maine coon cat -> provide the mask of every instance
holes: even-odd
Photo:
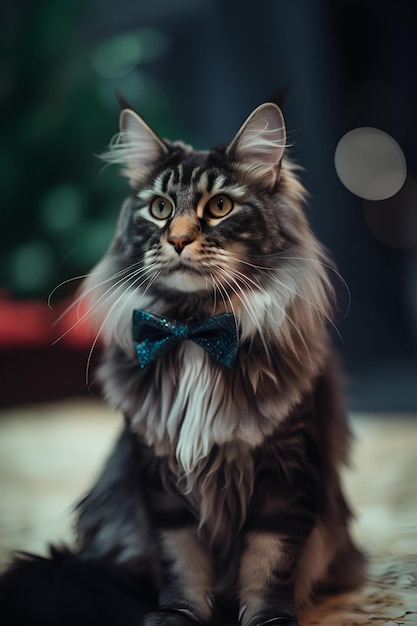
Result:
[[[95,592],[82,605],[89,624],[104,623],[184,626],[198,623],[296,626],[297,612],[317,589],[337,589],[358,585],[362,577],[363,557],[351,541],[348,530],[350,514],[339,480],[339,467],[348,459],[349,435],[328,328],[331,317],[332,290],[327,256],[311,231],[303,210],[305,192],[291,163],[284,155],[286,136],[282,113],[276,105],[268,102],[255,109],[229,144],[206,151],[195,151],[184,143],[161,140],[134,111],[126,107],[121,114],[121,129],[104,158],[121,166],[133,190],[123,205],[113,241],[106,254],[86,280],[82,297],[88,301],[88,311],[105,346],[104,359],[98,374],[107,401],[125,415],[126,427],[96,484],[78,507],[76,556],[54,551],[55,565],[29,559],[18,562],[3,582],[9,593],[21,585],[22,571],[43,567],[64,577],[63,587],[70,586],[68,570]],[[151,353],[148,360],[138,362],[146,337],[133,342],[132,313],[143,317],[151,316],[172,329],[227,319],[235,347],[213,337],[228,362],[224,364],[186,335],[161,355]],[[107,607],[98,621],[97,612],[115,599],[121,605],[118,619]],[[104,596],[97,601],[95,580],[99,580]]]

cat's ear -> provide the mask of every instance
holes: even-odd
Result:
[[[237,164],[242,167],[249,175],[269,189],[274,187],[279,177],[281,163],[285,147],[286,139],[285,122],[281,111],[278,106],[272,103],[266,103],[255,109],[242,126],[229,146],[227,151]]]
[[[110,146],[110,149],[102,156],[107,162],[118,164],[122,166],[122,174],[128,177],[131,185],[134,188],[138,186],[155,163],[167,153],[168,149],[166,145],[142,119],[142,118],[129,108],[121,110],[120,119],[120,132],[114,139]]]

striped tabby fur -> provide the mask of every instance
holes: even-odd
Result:
[[[318,587],[339,588],[360,583],[363,559],[350,540],[347,527],[351,516],[339,483],[338,468],[347,459],[349,435],[328,335],[332,296],[328,259],[309,227],[302,206],[305,194],[291,163],[284,158],[285,128],[281,111],[271,103],[255,109],[230,144],[199,152],[183,144],[162,140],[130,109],[122,110],[120,131],[104,158],[121,166],[133,190],[124,203],[114,239],[105,256],[86,281],[83,295],[106,347],[99,375],[107,400],[126,415],[126,428],[96,485],[80,506],[78,528],[81,554],[86,558],[110,557],[122,565],[149,574],[159,594],[159,606],[145,618],[146,625],[220,622],[221,607],[229,603],[243,626],[297,623],[297,611]],[[224,312],[234,312],[239,335],[239,352],[231,370],[213,361],[200,347],[188,341],[142,370],[136,361],[131,336],[131,318],[134,307],[187,322]]]

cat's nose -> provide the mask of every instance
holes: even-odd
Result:
[[[174,245],[175,251],[179,254],[181,254],[182,250],[195,239],[188,235],[184,235],[174,236],[175,235],[168,237],[168,241],[173,247]]]

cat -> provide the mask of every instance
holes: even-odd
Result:
[[[286,132],[282,110],[270,101],[254,109],[230,143],[200,152],[183,143],[163,140],[127,105],[121,112],[120,129],[103,158],[109,163],[120,165],[132,191],[124,202],[110,249],[86,279],[80,299],[89,303],[86,317],[92,317],[105,352],[98,374],[106,400],[125,415],[125,428],[94,487],[78,506],[77,546],[71,553],[53,548],[51,561],[23,556],[2,579],[0,594],[3,603],[29,592],[41,598],[40,577],[63,577],[63,588],[71,590],[71,602],[54,599],[63,616],[77,610],[72,597],[89,587],[91,595],[70,623],[167,625],[238,623],[242,626],[296,625],[298,612],[317,591],[343,589],[361,584],[366,560],[349,536],[350,511],[340,484],[339,469],[348,459],[350,438],[337,364],[329,334],[333,308],[332,263],[309,227],[303,208],[307,196],[294,165],[286,156]],[[228,323],[222,339],[213,334],[214,355],[186,329],[186,324],[204,329],[213,323]],[[148,322],[176,331],[175,340],[158,339],[151,345]],[[132,330],[132,311],[146,330]],[[55,625],[61,623],[48,600],[48,614]]]

